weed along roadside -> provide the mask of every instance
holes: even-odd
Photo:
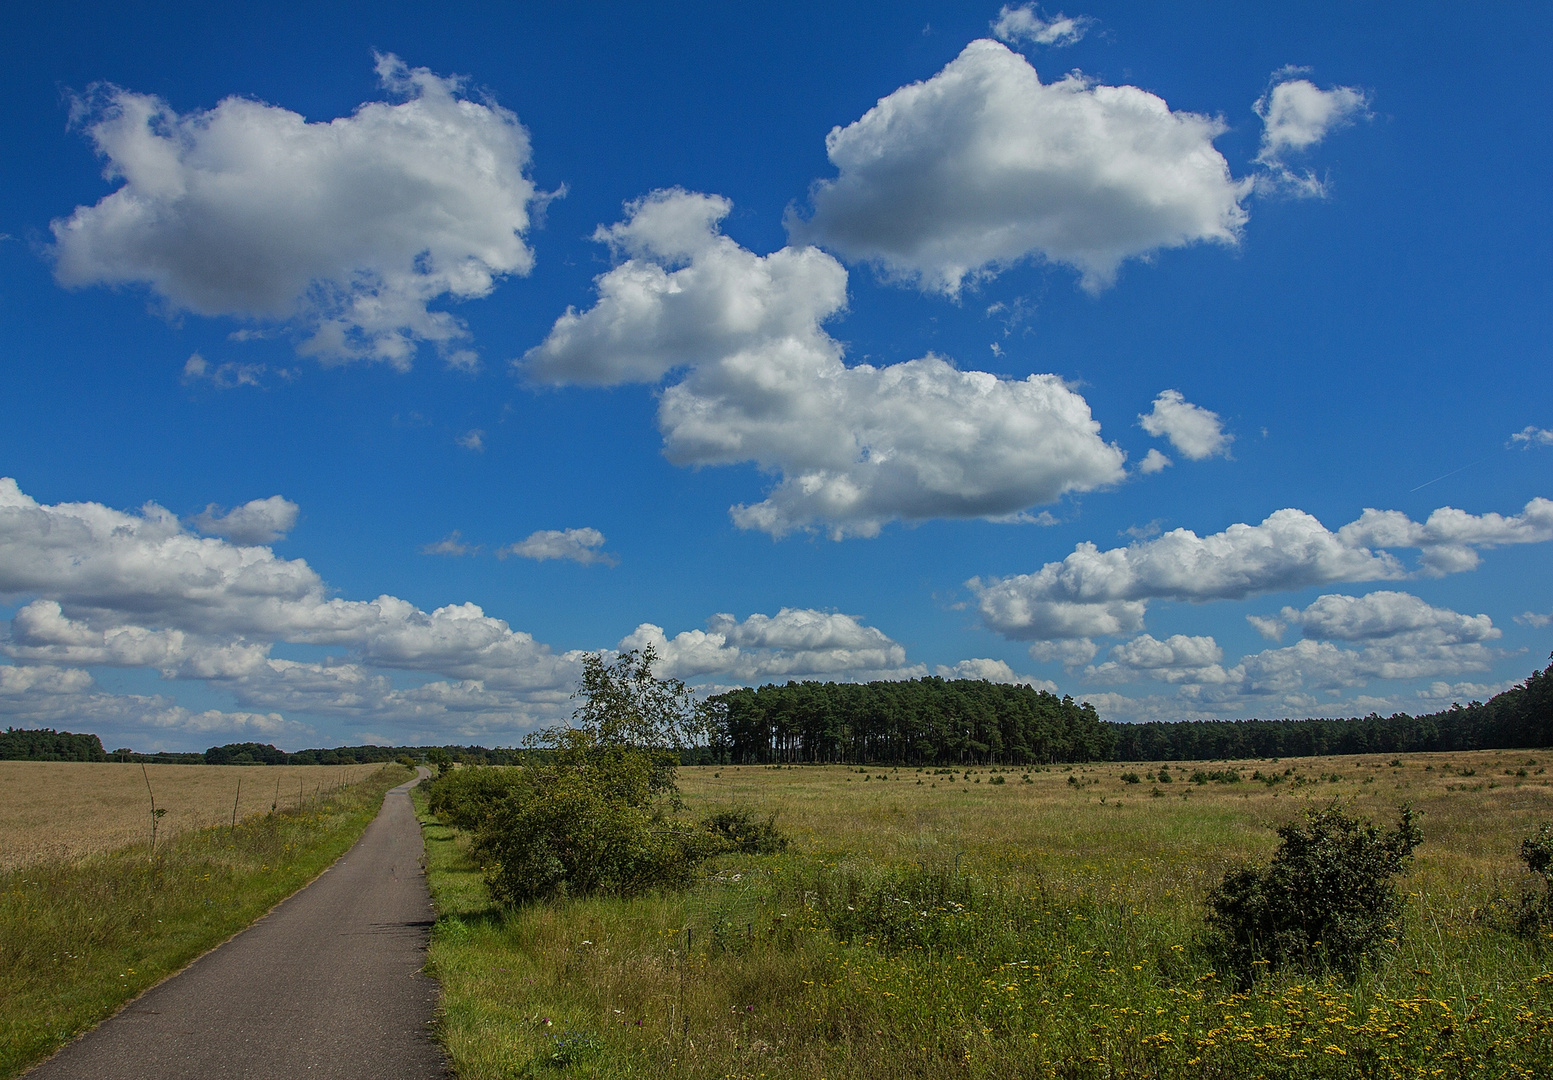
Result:
[[[537,804],[577,797],[598,748],[629,752],[594,732],[585,752],[537,758],[532,770],[449,769],[417,799],[437,913],[428,966],[444,987],[438,1031],[461,1077],[1005,1077],[1543,1077],[1553,1056],[1553,911],[1549,886],[1553,791],[1528,776],[1520,787],[1464,789],[1460,775],[1511,775],[1531,759],[1511,752],[1301,759],[1297,771],[1272,760],[1171,764],[1166,785],[1156,763],[954,770],[835,765],[680,767],[634,819],[593,789],[570,815]],[[635,874],[569,870],[569,844],[608,862],[626,849],[607,840],[626,826],[658,831],[656,880]],[[549,886],[520,895],[505,881],[501,859],[550,866]],[[713,821],[732,811],[772,842],[745,846],[718,840]]]
[[[385,792],[414,774],[400,765],[387,765],[358,782],[332,789],[322,785],[295,805],[253,815],[230,823],[158,838],[154,855],[146,842],[113,852],[31,864],[0,874],[0,1076],[13,1076],[118,1009],[123,1003],[239,931],[308,882],[350,848],[377,813]]]

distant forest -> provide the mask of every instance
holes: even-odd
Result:
[[[931,677],[912,681],[882,681],[859,684],[805,682],[736,689],[709,699],[718,709],[721,730],[712,745],[735,763],[818,762],[887,762],[908,764],[1065,762],[1109,760],[1117,743],[1113,726],[1102,722],[1091,705],[1025,686]]]
[[[262,765],[338,765],[384,763],[407,757],[418,762],[426,759],[429,752],[439,750],[455,761],[483,764],[510,764],[519,759],[519,751],[470,746],[383,746],[371,745],[286,752],[271,745],[251,742],[227,744],[199,752],[171,752],[137,753],[125,748],[106,753],[98,736],[42,729],[8,729],[0,734],[0,760],[127,762],[177,764]]]
[[[1119,723],[1102,721],[1090,704],[1024,686],[939,678],[860,684],[806,682],[738,689],[711,697],[715,722],[710,746],[685,751],[684,763],[888,763],[917,765],[1032,764],[1102,761],[1165,761],[1553,747],[1553,668],[1553,663],[1491,699],[1417,717],[1403,713],[1355,718]],[[363,746],[284,752],[271,745],[248,742],[213,747],[203,753],[135,753],[126,749],[105,752],[97,735],[9,728],[0,735],[0,760],[93,761],[244,765],[297,764],[336,765],[426,759],[432,752],[469,764],[516,764],[526,751],[469,746]]]
[[[713,746],[734,763],[846,761],[912,764],[1034,764],[1054,762],[1188,760],[1543,747],[1553,745],[1553,665],[1491,699],[1418,717],[1403,713],[1357,718],[1119,723],[1100,721],[1091,705],[1027,687],[934,678],[910,681],[849,684],[806,682],[731,691],[710,699],[722,707],[722,728]]]

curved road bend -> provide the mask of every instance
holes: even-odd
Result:
[[[443,1054],[428,1034],[438,988],[421,970],[433,913],[421,866],[423,839],[408,796],[413,781],[389,791],[380,812],[357,843],[325,873],[240,934],[150,990],[24,1076],[29,1080],[291,1080],[306,1077],[336,1080],[418,1080],[451,1076]]]

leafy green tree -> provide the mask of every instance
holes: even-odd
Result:
[[[658,656],[649,648],[625,652],[608,661],[600,654],[586,657],[572,726],[548,729],[530,738],[531,762],[515,770],[467,770],[438,781],[431,804],[447,820],[474,829],[474,853],[482,860],[493,896],[508,906],[559,897],[599,894],[627,895],[683,885],[697,864],[725,846],[709,831],[671,817],[679,807],[675,776],[681,749],[707,742],[706,711],[680,680],[659,678],[652,672]]]

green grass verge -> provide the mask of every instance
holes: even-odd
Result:
[[[124,1003],[242,929],[322,872],[355,842],[379,810],[385,791],[414,775],[402,766],[389,765],[360,783],[337,790],[295,810],[251,818],[234,828],[211,828],[179,836],[159,847],[153,860],[144,846],[66,863],[36,865],[0,875],[0,1077],[11,1078],[116,1011]]]
[[[1202,912],[1196,900],[1147,903],[1074,882],[1114,880],[1135,852],[1093,852],[1094,868],[1050,866],[1052,872],[1008,858],[884,860],[817,846],[770,858],[728,858],[683,895],[573,900],[501,911],[493,905],[459,835],[427,817],[421,800],[429,881],[438,912],[427,968],[443,985],[438,1031],[462,1080],[569,1077],[615,1080],[805,1077],[841,1080],[1042,1077],[1065,1080],[1260,1078],[1290,1080],[1450,1077],[1544,1078],[1553,1055],[1553,977],[1545,950],[1490,927],[1450,899],[1411,892],[1406,926],[1382,963],[1352,981],[1287,973],[1268,978],[1244,994],[1218,977],[1197,942]],[[1226,836],[1221,807],[1203,807],[1203,839]]]

